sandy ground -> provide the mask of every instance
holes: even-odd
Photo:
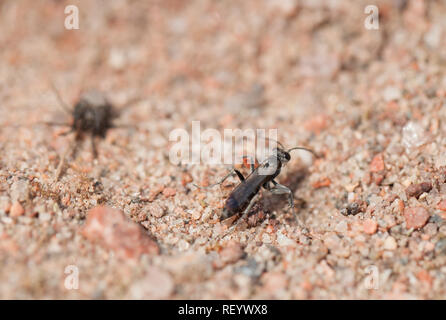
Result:
[[[0,288],[0,298],[33,298],[240,299],[370,299],[445,299],[446,287],[446,142],[445,138],[446,98],[446,5],[445,1],[258,1],[78,1],[80,30],[64,29],[64,10],[69,1],[0,1]],[[228,165],[177,165],[169,162],[169,134],[180,127],[191,131],[191,120],[200,121],[202,129],[249,128],[278,128],[279,140],[287,146],[308,145],[322,156],[316,160],[304,152],[296,152],[277,180],[293,190],[298,215],[311,232],[306,236],[287,207],[286,198],[262,192],[262,200],[254,207],[248,220],[241,222],[236,231],[220,240],[227,227],[218,220],[225,197],[238,181],[234,178],[210,190],[200,190],[192,185],[217,182],[227,171]],[[116,122],[123,127],[109,130],[105,139],[98,141],[99,157],[94,160],[88,138],[68,160],[64,172],[56,183],[53,178],[62,155],[73,142],[73,135],[61,135],[65,129],[41,124],[45,121],[69,122],[49,84],[54,83],[67,103],[73,106],[81,92],[93,88],[101,90],[122,113]],[[374,3],[380,8],[380,30],[366,30],[364,7]],[[121,107],[136,97],[138,102],[127,108]]]

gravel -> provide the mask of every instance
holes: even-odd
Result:
[[[66,1],[4,1],[0,5],[0,80],[0,299],[37,299],[235,299],[443,299],[446,295],[446,80],[446,4],[442,1],[376,1],[380,11],[380,30],[367,30],[364,26],[366,1],[208,1],[119,1],[76,1],[80,11],[80,30],[65,30],[64,25]],[[227,195],[238,181],[230,177],[223,185],[204,190],[193,186],[214,184],[226,174],[229,166],[169,162],[170,134],[176,129],[192,130],[192,121],[200,121],[202,132],[210,127],[222,134],[225,128],[278,129],[278,138],[286,147],[305,146],[312,148],[319,158],[297,150],[276,180],[292,189],[299,219],[309,232],[303,231],[287,205],[286,198],[263,191],[250,216],[226,237],[222,237],[229,226],[218,219]],[[65,135],[66,128],[42,124],[46,122],[66,123],[70,120],[50,87],[53,82],[65,103],[71,106],[84,91],[99,89],[120,112],[120,117],[104,139],[97,139],[98,158],[93,157],[88,137],[77,144],[76,152],[68,155],[59,181],[53,180],[61,158],[75,141],[72,134]],[[377,274],[377,288],[368,287],[370,274]],[[239,168],[246,176],[248,168]]]

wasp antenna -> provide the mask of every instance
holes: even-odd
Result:
[[[275,142],[284,150],[285,150],[285,148],[282,143],[281,143],[278,141],[272,138],[266,137],[264,137],[268,140],[271,140]]]
[[[69,114],[73,113],[72,112],[72,111],[69,107],[63,100],[58,90],[53,82],[50,82],[51,86],[52,89],[56,96],[59,103],[63,110]]]
[[[319,157],[316,152],[311,149],[304,147],[293,147],[295,148],[291,148],[288,150],[286,151],[289,152],[293,150],[303,150],[307,151],[311,153],[316,157]]]

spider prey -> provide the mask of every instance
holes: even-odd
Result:
[[[235,168],[219,182],[204,188],[211,188],[224,182],[227,178],[235,173],[241,181],[230,194],[226,201],[224,208],[221,215],[221,220],[224,220],[242,212],[243,213],[239,221],[243,220],[249,212],[259,196],[259,192],[262,187],[272,193],[277,195],[284,194],[288,195],[289,206],[295,214],[294,205],[294,201],[292,191],[287,187],[278,183],[274,180],[280,173],[282,168],[291,158],[290,151],[300,149],[308,151],[314,154],[312,150],[302,147],[296,147],[286,150],[279,142],[280,148],[275,148],[273,154],[263,161],[257,168],[251,160],[251,173],[246,177],[239,171]],[[228,233],[232,231],[237,225],[237,224],[228,229]],[[303,224],[297,219],[300,226],[303,227]]]
[[[54,91],[60,104],[67,113],[71,115],[72,119],[72,123],[64,123],[44,122],[49,125],[64,126],[69,127],[68,131],[63,133],[62,135],[66,135],[71,133],[75,133],[75,143],[76,143],[84,139],[85,135],[89,135],[91,140],[92,152],[95,159],[98,155],[95,138],[104,138],[108,130],[112,128],[122,127],[113,124],[113,120],[119,116],[118,112],[99,91],[91,90],[84,93],[72,109],[67,106],[62,99],[56,88],[53,86]],[[56,181],[59,179],[66,156],[71,148],[68,148],[62,158],[56,171]],[[130,103],[134,103],[133,99]]]

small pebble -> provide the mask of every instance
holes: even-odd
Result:
[[[10,216],[13,217],[17,217],[22,216],[25,212],[25,211],[22,205],[17,201],[16,202],[15,201],[11,207],[10,212]]]
[[[435,244],[435,253],[438,255],[445,255],[446,253],[446,237],[442,238]]]
[[[122,70],[125,66],[127,62],[127,57],[126,59],[125,53],[118,49],[114,48],[113,47],[110,51],[108,59],[108,63],[110,67],[116,70]]]
[[[20,179],[16,181],[11,185],[11,198],[13,202],[19,201],[20,202],[24,202],[29,200],[30,198],[30,189],[28,180],[22,179]]]
[[[166,299],[170,297],[174,290],[174,282],[170,274],[162,270],[157,267],[149,267],[144,277],[134,282],[129,291],[131,299]]]
[[[438,208],[442,211],[446,211],[446,200],[443,200],[438,203]]]
[[[388,236],[384,242],[384,249],[387,250],[395,250],[397,248],[397,244],[395,239],[391,236]]]
[[[289,15],[297,9],[300,3],[296,0],[282,0],[280,1],[268,1],[267,3],[271,9],[276,9],[285,15]]]
[[[161,218],[165,213],[165,209],[161,207],[158,203],[153,203],[149,206],[148,210],[151,216],[158,218]]]
[[[228,246],[221,250],[220,255],[221,262],[225,265],[228,264],[234,263],[243,257],[244,253],[243,247],[239,244],[241,243],[234,243],[236,242],[229,244]]]
[[[383,156],[380,152],[380,154],[375,155],[370,164],[370,172],[379,172],[384,170],[385,169],[384,158],[383,160]]]
[[[318,134],[327,128],[328,124],[328,118],[326,115],[322,114],[321,115],[317,115],[311,118],[304,123],[304,125],[305,129],[312,132],[316,134]]]
[[[106,207],[96,207],[88,211],[86,222],[82,232],[85,237],[91,241],[100,243],[103,246],[116,252],[121,258],[138,258],[143,254],[159,254],[159,248],[156,242],[150,238],[146,231],[138,224],[128,220],[123,212],[117,209]]]
[[[265,232],[262,236],[262,242],[266,244],[270,244],[272,241],[271,242],[271,237],[266,233]]]
[[[371,235],[372,234],[376,233],[378,225],[374,220],[368,219],[366,220],[365,220],[363,224],[363,228],[364,232]]]
[[[9,201],[5,203],[4,204],[3,209],[5,213],[9,213],[11,209],[12,206],[10,202]]]
[[[422,270],[417,273],[417,277],[419,280],[428,284],[431,285],[433,280],[428,271],[424,270]]]
[[[267,273],[262,276],[262,281],[264,285],[264,290],[268,292],[274,293],[274,292],[284,288],[288,285],[288,279],[286,275],[282,273],[276,272],[269,272],[271,273]]]
[[[281,232],[278,232],[277,235],[277,241],[280,246],[284,246],[295,245],[296,243],[296,242],[289,238]]]
[[[236,267],[236,272],[241,273],[252,278],[256,278],[260,277],[263,271],[263,264],[259,264],[256,260],[252,258],[248,258],[245,264],[241,266]]]
[[[177,282],[197,282],[202,281],[208,277],[213,272],[212,264],[208,256],[190,252],[188,252],[181,254],[177,254],[164,259],[163,268],[165,268],[170,272]]]
[[[406,193],[407,197],[412,197],[419,198],[422,193],[429,192],[432,188],[432,184],[429,182],[424,182],[422,183],[416,184],[412,184],[406,189]]]
[[[43,222],[47,222],[51,220],[52,216],[50,213],[46,212],[41,212],[43,213],[39,213],[39,220]]]
[[[406,228],[409,229],[413,228],[416,229],[423,227],[427,222],[429,218],[430,217],[428,212],[425,208],[421,207],[413,207],[409,208],[404,209],[404,215],[406,223]]]
[[[420,146],[427,142],[427,139],[425,131],[422,126],[417,123],[413,122],[409,122],[404,126],[402,136],[403,134],[402,142],[404,146],[408,148],[412,148]]]
[[[194,210],[192,213],[192,219],[197,220],[199,220],[201,218],[202,214],[200,210]]]
[[[163,194],[167,199],[167,197],[171,197],[175,195],[176,194],[176,190],[172,188],[165,188],[162,193],[163,193]]]
[[[338,223],[335,228],[335,231],[339,233],[346,233],[348,230],[348,223],[346,221],[342,221]]]
[[[313,183],[312,186],[313,188],[317,189],[330,186],[331,182],[332,181],[328,178],[324,178],[321,180],[319,180]]]
[[[401,98],[402,94],[401,95],[401,91],[399,88],[391,86],[390,86],[386,88],[385,89],[383,93],[384,97],[384,98],[387,102],[397,100]]]
[[[433,222],[429,223],[423,229],[426,234],[430,236],[434,236],[437,232],[438,231],[438,227],[436,223],[431,223]]]
[[[192,176],[188,173],[183,173],[182,176],[182,180],[181,182],[183,186],[185,186],[189,183],[193,181],[193,180]]]

